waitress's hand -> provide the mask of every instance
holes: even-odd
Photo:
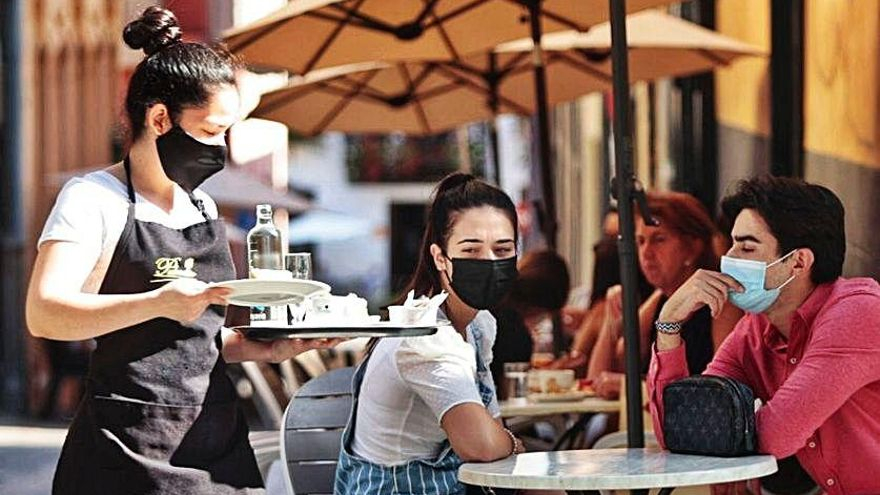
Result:
[[[159,315],[183,323],[193,322],[200,317],[210,305],[227,305],[226,297],[231,293],[231,289],[219,287],[210,287],[204,282],[191,279],[176,279],[156,290],[156,300],[159,306]]]
[[[266,360],[274,363],[278,363],[294,357],[297,355],[310,350],[331,348],[342,342],[342,339],[283,339],[265,343],[269,345],[269,355]]]
[[[224,328],[222,332],[222,353],[224,360],[228,363],[247,361],[265,361],[277,363],[284,361],[309,350],[335,347],[342,339],[286,339],[267,342],[246,339],[241,333]]]

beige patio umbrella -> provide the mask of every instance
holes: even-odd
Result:
[[[532,40],[524,39],[501,45],[492,54],[474,55],[459,61],[373,62],[319,70],[298,79],[290,86],[264,95],[253,115],[284,123],[301,134],[314,135],[328,130],[360,133],[397,131],[418,135],[431,134],[476,121],[487,120],[501,113],[531,114],[536,111],[531,54]],[[646,11],[628,15],[630,81],[648,80],[699,73],[728,63],[738,56],[763,54],[760,49],[673,16],[655,11]],[[605,22],[584,33],[562,32],[545,35],[543,39],[549,102],[553,104],[572,100],[587,93],[611,89],[610,26]]]
[[[538,144],[545,210],[545,230],[549,248],[554,249],[556,235],[555,204],[550,166],[550,138],[546,82],[539,43],[543,33],[567,29],[582,31],[609,18],[609,2],[605,0],[298,0],[249,26],[227,33],[226,39],[232,50],[248,59],[250,63],[287,68],[297,74],[305,74],[316,69],[373,60],[460,59],[468,53],[489,50],[498,43],[530,35],[536,45],[533,55],[534,87],[537,102]],[[633,12],[667,3],[671,0],[630,0],[620,4],[620,13]]]
[[[244,57],[251,65],[285,68],[296,74],[304,74],[316,69],[379,60],[456,59],[471,53],[488,50],[499,43],[529,36],[533,28],[544,33],[565,30],[583,31],[609,19],[607,0],[294,0],[272,14],[247,25],[226,32],[223,37],[231,50]],[[671,0],[627,0],[627,12],[633,12],[667,3]],[[533,27],[529,21],[529,13],[540,11],[540,23]]]

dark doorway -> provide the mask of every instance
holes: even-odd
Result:
[[[401,293],[411,277],[414,271],[420,255],[419,251],[425,227],[427,205],[423,203],[392,203],[390,215],[391,237],[391,275],[390,279],[391,285],[391,294],[395,296]]]

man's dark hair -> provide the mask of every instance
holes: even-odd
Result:
[[[779,246],[778,257],[800,247],[811,249],[815,257],[810,279],[816,284],[831,282],[841,275],[846,249],[844,218],[844,208],[838,197],[828,188],[796,179],[764,175],[739,182],[735,192],[722,200],[722,211],[733,222],[743,209],[754,209],[768,225]]]

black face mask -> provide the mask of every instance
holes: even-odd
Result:
[[[207,179],[220,171],[225,167],[228,148],[224,145],[214,145],[202,143],[188,134],[179,126],[175,126],[167,132],[156,139],[156,146],[163,169],[168,177],[190,193]]]
[[[453,266],[453,277],[450,281],[452,287],[458,297],[469,306],[475,309],[482,310],[493,308],[500,302],[510,289],[518,274],[516,263],[518,258],[514,257],[498,260],[450,258]]]

